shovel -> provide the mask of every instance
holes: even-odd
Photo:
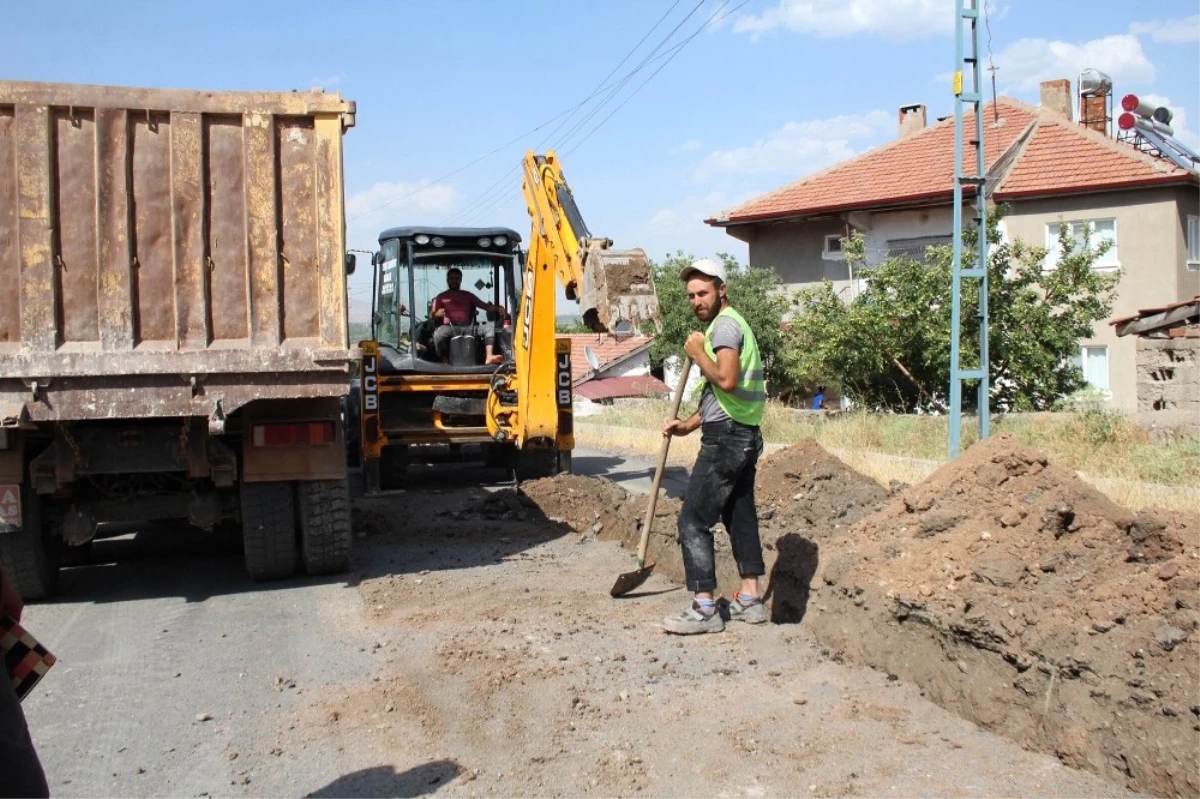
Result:
[[[610,592],[611,597],[620,597],[640,586],[648,579],[654,568],[654,564],[645,565],[651,527],[666,461],[672,436],[664,436],[660,451],[656,470],[648,500],[648,504],[637,553],[637,570],[619,575]],[[670,418],[677,417],[683,394],[692,365],[692,360],[685,356],[682,369],[674,394],[670,410]]]

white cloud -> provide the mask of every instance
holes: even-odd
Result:
[[[1096,68],[1109,75],[1117,86],[1152,82],[1155,77],[1155,68],[1144,52],[1138,37],[1127,34],[1117,34],[1079,44],[1064,41],[1030,38],[1020,39],[996,54],[997,79],[1003,91],[1035,91],[1041,81],[1065,77],[1075,83],[1080,72],[1087,68]]]
[[[1194,150],[1200,150],[1200,135],[1188,127],[1186,110],[1182,107],[1171,102],[1170,98],[1158,94],[1139,93],[1138,97],[1155,107],[1165,106],[1173,112],[1173,117],[1171,125],[1174,131],[1174,137]]]
[[[701,182],[719,174],[769,174],[794,179],[821,168],[857,155],[863,149],[862,144],[871,144],[892,131],[896,123],[893,115],[880,110],[875,110],[859,115],[842,115],[828,119],[799,122],[791,121],[753,144],[726,150],[713,151],[704,157],[695,169],[694,178]]]
[[[685,141],[677,147],[670,150],[671,154],[689,153],[694,152],[699,150],[701,146],[701,142],[696,139],[690,139]]]
[[[707,192],[683,197],[671,205],[659,208],[649,220],[645,221],[630,240],[638,242],[655,261],[674,254],[679,250],[700,256],[712,256],[720,252],[727,252],[745,262],[747,255],[747,244],[729,236],[721,229],[708,226],[703,221],[735,201],[725,192]]]
[[[322,78],[319,77],[310,79],[309,86],[326,89],[330,89],[340,84],[346,77],[344,73],[339,73]]]
[[[399,225],[436,224],[444,222],[446,215],[458,208],[460,193],[453,185],[443,184],[430,185],[428,180],[408,182],[379,182],[366,189],[348,194],[346,200],[347,248],[373,251],[378,248],[378,235],[385,229]],[[358,252],[359,266],[349,283],[351,318],[355,320],[365,319],[369,315],[372,272],[368,257]]]
[[[901,41],[954,33],[954,15],[952,6],[944,0],[779,0],[778,5],[768,9],[758,16],[740,15],[734,26],[734,32],[750,34],[754,40],[765,33],[780,29],[827,37],[840,37],[866,33]],[[1002,16],[1006,8],[1006,0],[985,0],[990,15]]]
[[[1171,19],[1164,21],[1155,20],[1148,22],[1131,24],[1129,30],[1132,35],[1148,35],[1155,41],[1167,43],[1189,43],[1200,42],[1200,14],[1181,19]]]

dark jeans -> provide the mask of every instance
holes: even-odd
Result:
[[[4,667],[0,664],[0,797],[48,797],[49,793],[43,770],[33,745],[22,709]]]
[[[716,577],[713,526],[721,519],[729,534],[733,553],[740,575],[744,577],[765,575],[754,495],[757,462],[764,445],[759,427],[751,427],[730,421],[703,424],[701,447],[692,471],[678,523],[687,587],[692,592],[710,592],[716,588]]]
[[[435,350],[440,357],[446,357],[449,350],[450,340],[456,335],[473,335],[483,337],[485,346],[494,345],[495,333],[492,325],[451,325],[443,324],[436,327],[432,338]]]

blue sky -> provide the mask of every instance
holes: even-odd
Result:
[[[1,78],[184,88],[287,90],[319,85],[358,102],[357,126],[345,138],[348,246],[370,249],[379,230],[393,225],[451,223],[510,226],[528,233],[516,166],[527,147],[557,148],[590,229],[623,247],[642,246],[655,258],[680,249],[702,255],[725,251],[745,259],[744,245],[702,224],[704,216],[885,142],[896,135],[896,108],[925,102],[931,120],[954,111],[948,76],[954,67],[953,0],[608,0],[601,2],[445,0],[310,2],[158,2],[116,1],[9,5],[0,66]],[[1117,97],[1133,92],[1170,102],[1180,139],[1200,147],[1200,4],[1195,0],[1160,0],[1154,4],[1109,0],[987,0],[999,92],[1037,103],[1039,80],[1064,77],[1074,81],[1086,66],[1112,75]],[[657,56],[611,95],[594,90],[631,72],[678,25]],[[370,289],[365,268],[351,282],[356,317]],[[699,30],[669,61],[662,55]],[[617,64],[662,19],[623,65]],[[607,100],[572,136],[572,127]],[[573,116],[559,116],[586,101]]]

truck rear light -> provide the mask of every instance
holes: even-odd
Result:
[[[254,425],[252,432],[253,446],[260,447],[312,446],[334,444],[336,437],[334,422],[320,422],[290,423]]]

